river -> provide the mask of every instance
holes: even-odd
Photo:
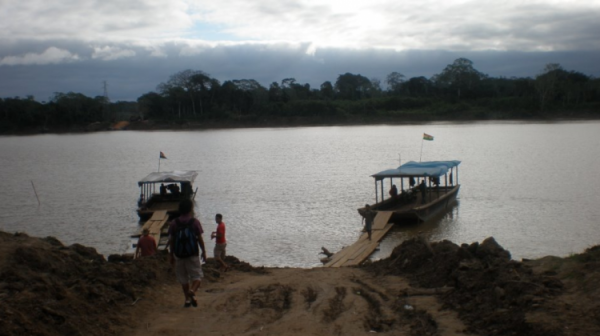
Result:
[[[410,160],[460,160],[459,181],[461,188],[456,205],[443,216],[418,226],[394,228],[373,258],[385,257],[401,241],[419,234],[434,240],[447,239],[459,244],[480,241],[491,235],[517,259],[550,255],[565,256],[600,243],[600,179],[597,174],[600,163],[600,121],[546,123],[495,122],[326,127],[268,128],[189,131],[128,131],[75,134],[0,137],[0,175],[4,189],[0,196],[0,229],[9,232],[22,231],[34,236],[55,236],[66,244],[79,243],[94,247],[104,255],[126,252],[130,235],[140,228],[134,207],[139,193],[137,181],[158,168],[159,151],[164,152],[168,159],[161,161],[161,170],[196,170],[199,174],[195,184],[199,189],[196,199],[196,211],[207,233],[214,230],[214,215],[222,212],[228,231],[228,252],[255,265],[305,267],[320,265],[318,254],[322,246],[335,251],[356,241],[362,222],[355,208],[374,201],[375,194],[372,174]],[[422,133],[434,135],[434,141],[422,141]],[[33,187],[39,196],[39,206]]]

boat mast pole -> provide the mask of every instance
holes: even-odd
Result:
[[[424,139],[422,139],[422,142],[420,154],[420,161],[418,162],[421,162],[422,154],[423,145]]]
[[[378,192],[377,183],[377,179],[374,179],[375,183],[375,188],[376,202],[374,203],[378,203]]]

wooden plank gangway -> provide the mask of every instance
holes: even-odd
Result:
[[[149,231],[149,235],[153,237],[158,245],[159,245],[162,230],[169,218],[166,210],[154,211],[152,216],[143,226],[141,230],[148,229]]]
[[[361,234],[358,240],[353,244],[344,248],[332,256],[331,260],[323,266],[325,267],[334,267],[355,266],[360,264],[370,256],[377,247],[379,243],[391,228],[393,224],[388,223],[394,211],[377,211],[372,228],[372,238],[370,241],[366,232]]]

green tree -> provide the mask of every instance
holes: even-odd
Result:
[[[447,88],[451,91],[455,92],[458,99],[473,90],[485,76],[473,67],[473,62],[465,58],[459,58],[449,65],[438,75],[434,76],[436,83],[443,88]]]
[[[428,79],[422,76],[420,77],[413,77],[408,80],[404,85],[407,91],[408,95],[415,97],[418,96],[429,96],[433,90],[432,88],[433,86],[432,82]]]
[[[388,90],[394,94],[397,94],[401,92],[404,81],[405,76],[402,74],[398,72],[391,72],[386,78],[386,82],[388,86]]]
[[[326,81],[320,85],[320,95],[326,99],[333,99],[334,97],[334,89],[332,84],[330,81]]]
[[[554,99],[555,94],[556,95],[559,83],[559,79],[564,71],[561,66],[557,63],[548,63],[544,68],[541,74],[537,75],[535,79],[535,84],[536,90],[538,94],[539,99],[540,109],[542,112],[546,110],[548,102]]]
[[[357,75],[349,73],[345,73],[347,74],[339,75],[335,85],[335,90],[338,97],[342,99],[351,100],[357,100],[369,97],[369,93],[372,89],[372,85],[371,81],[367,78],[359,74]]]
[[[379,97],[381,96],[383,91],[381,87],[381,80],[377,78],[372,78],[370,81],[371,84],[369,89],[368,96],[374,98]]]
[[[283,98],[283,94],[282,90],[280,86],[277,82],[272,82],[269,88],[269,101],[272,102],[281,102]]]
[[[202,71],[187,69],[188,70],[181,71],[172,75],[166,83],[159,84],[157,88],[160,93],[164,95],[168,95],[175,92],[179,93],[183,91],[191,103],[192,113],[195,117],[196,113],[196,99],[206,82],[210,80],[210,76]],[[173,97],[180,113],[183,106],[183,102],[178,100],[182,98],[180,94],[173,96]]]
[[[142,119],[151,118],[163,118],[165,115],[164,103],[164,98],[159,94],[154,92],[150,92],[141,96],[137,99],[139,112]]]

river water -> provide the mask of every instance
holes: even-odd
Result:
[[[395,228],[382,243],[374,258],[386,257],[399,242],[419,234],[434,240],[448,239],[456,243],[471,243],[492,236],[517,259],[550,255],[565,256],[600,243],[600,179],[597,174],[600,166],[600,121],[549,123],[488,123],[400,125],[242,129],[225,130],[136,132],[132,131],[79,134],[0,137],[0,176],[4,190],[0,194],[0,229],[9,232],[23,231],[35,236],[55,236],[66,244],[79,243],[94,247],[102,254],[121,253],[128,249],[130,235],[140,228],[134,207],[139,193],[137,181],[158,168],[159,150],[169,158],[161,161],[161,170],[197,170],[199,175],[194,186],[198,187],[196,211],[206,231],[214,231],[214,213],[222,213],[228,230],[228,253],[257,265],[307,267],[320,265],[318,254],[322,246],[334,251],[354,242],[360,233],[361,219],[355,209],[376,198],[372,174],[410,160],[461,160],[458,177],[461,188],[456,205],[443,216],[417,226]],[[422,142],[422,133],[434,135],[435,141]],[[34,185],[40,200],[39,206],[34,191]],[[212,251],[213,241],[206,245]]]

